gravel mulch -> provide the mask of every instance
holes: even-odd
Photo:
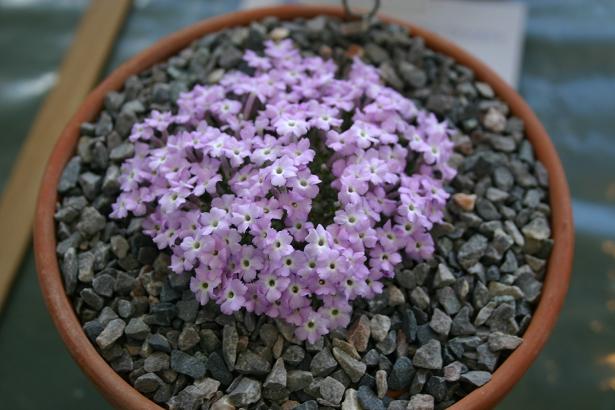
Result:
[[[171,59],[127,80],[123,91],[110,93],[96,122],[83,124],[76,154],[68,163],[58,187],[61,200],[57,206],[57,249],[66,290],[89,338],[112,368],[144,395],[170,409],[328,409],[444,409],[489,380],[494,371],[519,344],[540,295],[546,260],[552,247],[547,192],[548,180],[545,168],[535,159],[531,145],[525,140],[523,122],[510,115],[508,106],[498,99],[489,85],[476,81],[471,70],[425,47],[422,39],[410,36],[398,27],[376,23],[368,33],[358,33],[336,20],[321,17],[282,23],[272,18],[241,28],[205,36]],[[242,312],[232,316],[221,315],[216,305],[199,306],[189,288],[189,275],[169,274],[169,255],[160,252],[142,232],[140,218],[119,222],[107,217],[118,193],[121,162],[135,153],[127,138],[132,125],[152,110],[172,110],[179,93],[198,83],[215,83],[227,70],[243,69],[242,49],[261,49],[264,39],[292,37],[302,50],[344,61],[349,47],[380,68],[382,77],[388,84],[457,127],[454,161],[459,173],[449,188],[451,194],[444,223],[433,230],[437,245],[435,257],[426,263],[403,262],[381,296],[354,304],[353,319],[348,329],[331,333],[314,344],[298,342],[285,322]],[[386,393],[396,391],[395,399]]]

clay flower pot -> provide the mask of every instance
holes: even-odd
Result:
[[[321,15],[344,17],[342,8],[315,6],[281,6],[234,13],[200,22],[162,40],[119,67],[90,94],[72,118],[60,137],[49,161],[42,183],[37,206],[34,237],[35,254],[41,289],[52,318],[70,352],[79,365],[111,403],[119,408],[138,409],[161,408],[142,395],[118,375],[101,357],[84,333],[70,301],[65,292],[56,254],[56,240],[54,215],[57,198],[57,185],[64,167],[73,154],[79,135],[80,124],[94,119],[101,109],[105,95],[110,91],[120,89],[127,78],[171,56],[190,44],[194,40],[208,33],[239,25],[245,25],[268,16],[275,16],[282,20]],[[413,34],[424,38],[427,46],[451,57],[474,70],[477,78],[491,85],[497,95],[509,105],[513,114],[524,121],[528,138],[534,148],[538,158],[547,168],[550,179],[549,197],[552,211],[551,222],[554,240],[541,298],[528,328],[524,335],[524,341],[495,372],[491,381],[453,405],[451,409],[490,409],[505,396],[530,366],[544,345],[553,327],[564,300],[570,277],[573,254],[573,224],[569,190],[559,158],[544,128],[523,99],[490,69],[478,60],[446,40],[428,31],[391,18],[381,17],[386,21],[411,29]]]

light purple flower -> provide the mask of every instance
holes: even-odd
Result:
[[[245,295],[247,291],[247,287],[238,279],[232,279],[223,286],[221,294],[223,301],[220,306],[222,312],[228,315],[242,308],[245,302]]]
[[[288,179],[295,177],[297,174],[297,169],[291,159],[287,157],[283,157],[273,163],[270,167],[270,176],[271,184],[276,187],[282,186],[286,184]]]
[[[303,326],[298,327],[296,331],[297,336],[302,340],[306,340],[311,343],[315,343],[321,336],[327,333],[326,321],[316,312],[309,308],[302,310]]]

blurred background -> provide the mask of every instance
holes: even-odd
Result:
[[[524,2],[475,2],[443,0],[382,0],[382,11],[426,26],[461,43],[493,66],[508,82],[516,87],[541,119],[554,142],[566,170],[572,193],[576,230],[575,260],[570,291],[560,318],[548,344],[530,370],[498,408],[503,409],[615,409],[615,118],[615,0],[528,0]],[[32,253],[29,249],[0,319],[0,408],[12,409],[106,409],[110,408],[69,356],[48,316],[39,291]],[[73,37],[74,30],[88,4],[87,0],[0,0],[0,189],[4,188],[13,163],[44,97],[54,84],[59,64]],[[119,36],[104,72],[108,73],[125,60],[162,37],[196,21],[242,8],[265,4],[280,4],[285,0],[136,0]],[[1,235],[12,235],[0,226]]]

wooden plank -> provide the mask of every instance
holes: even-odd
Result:
[[[0,225],[3,234],[0,238],[0,310],[3,307],[25,252],[30,244],[32,226],[39,184],[48,158],[59,135],[71,116],[88,93],[95,85],[113,46],[115,39],[130,8],[131,0],[93,0],[83,16],[75,33],[73,42],[64,58],[58,73],[57,82],[44,101],[36,117],[19,154],[15,161],[11,174],[0,199]]]

